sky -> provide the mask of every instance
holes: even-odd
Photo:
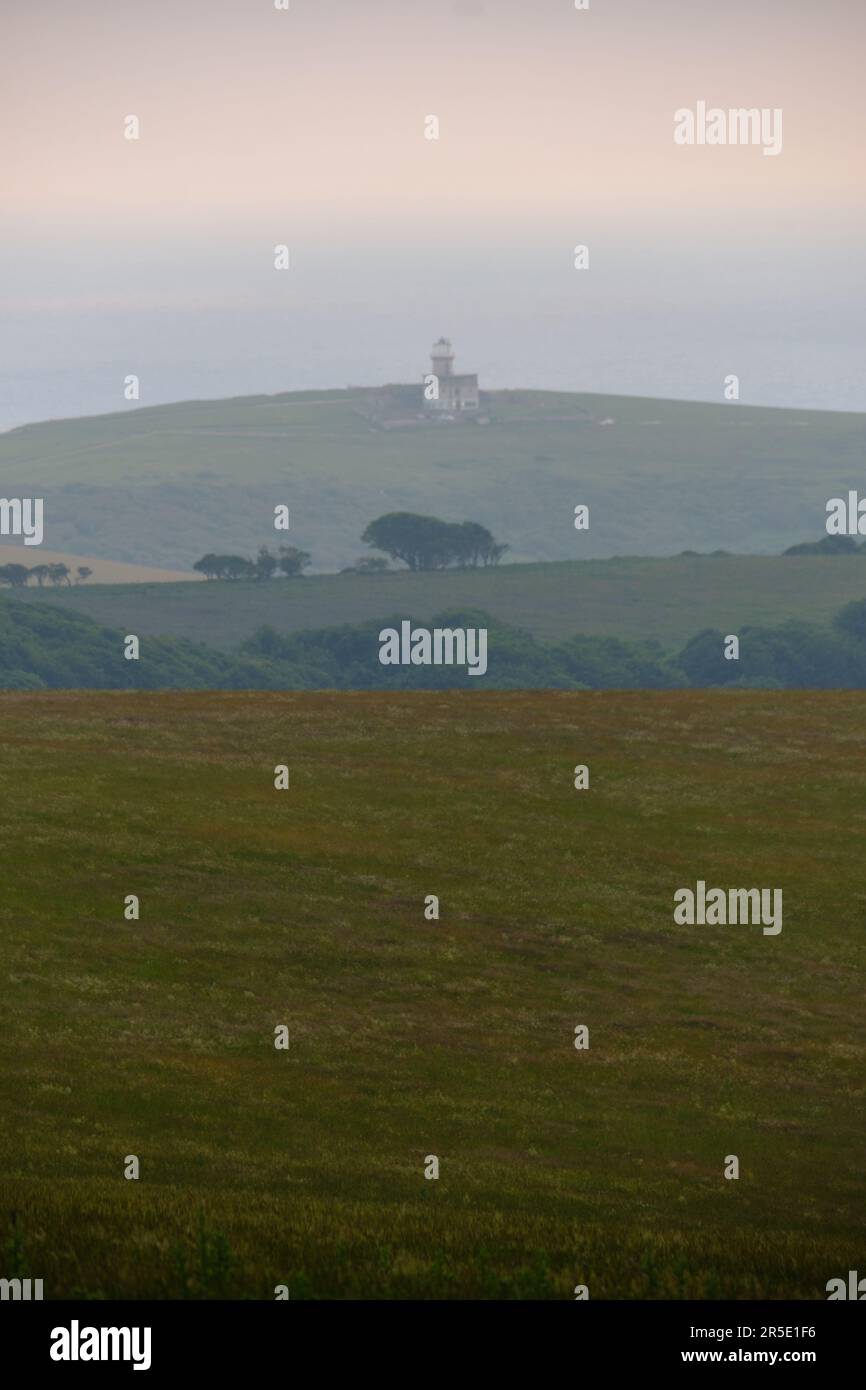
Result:
[[[866,410],[861,363],[866,326],[864,180],[866,4],[851,0],[594,0],[581,12],[568,0],[291,0],[288,12],[265,0],[0,0],[0,47],[6,58],[0,95],[0,429],[32,419],[124,408],[123,379],[134,371],[141,379],[141,402],[420,378],[432,340],[450,335],[463,370],[479,370],[481,383],[719,400],[727,373],[739,374],[743,401]],[[698,104],[782,110],[782,151],[774,158],[755,146],[675,145],[673,112]],[[274,246],[289,246],[290,270],[274,270]],[[573,266],[577,244],[589,246],[589,269]],[[123,138],[128,115],[139,117],[140,139]],[[429,116],[439,119],[438,140],[424,138]]]

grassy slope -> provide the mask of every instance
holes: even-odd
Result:
[[[99,586],[15,592],[26,601],[68,604],[100,623],[142,635],[179,636],[231,649],[263,623],[287,632],[386,617],[399,613],[422,621],[449,607],[476,607],[549,641],[579,632],[635,639],[652,637],[675,649],[707,625],[734,632],[746,624],[777,623],[790,618],[827,624],[845,602],[866,597],[866,560],[859,557],[737,557],[723,558],[630,559],[519,566],[413,575],[405,571],[385,576],[313,576],[297,582]]]
[[[273,539],[273,505],[286,502],[293,508],[293,541],[312,552],[318,569],[335,569],[353,560],[362,549],[358,538],[369,520],[387,510],[407,509],[482,521],[511,546],[515,560],[539,560],[626,554],[671,554],[683,549],[771,552],[822,533],[827,498],[861,482],[866,419],[861,415],[536,392],[509,393],[493,399],[491,423],[378,432],[359,416],[362,392],[333,392],[180,404],[24,427],[0,436],[0,487],[6,495],[45,495],[47,544],[57,549],[173,568],[188,566],[208,549],[250,551]],[[576,534],[572,507],[579,501],[592,506],[590,532]]]
[[[279,1281],[301,1296],[557,1296],[586,1281],[593,1297],[824,1296],[826,1280],[857,1266],[863,1250],[863,977],[864,695],[630,695],[626,696],[6,696],[1,699],[4,1025],[0,1038],[0,1212],[17,1211],[22,1272],[46,1278],[46,1295],[272,1295]],[[702,876],[711,884],[783,886],[785,929],[774,939],[751,927],[676,928],[672,893]],[[124,923],[120,904],[129,891],[142,896],[141,923]],[[570,771],[578,760],[591,765],[591,791],[574,792]],[[272,767],[290,763],[291,792],[272,790]],[[423,921],[424,894],[441,895],[441,922]],[[273,1026],[290,1024],[291,1052],[273,1051]],[[124,1155],[142,1159],[141,1182],[122,1180]],[[591,1051],[572,1049],[574,1024],[590,1025]],[[440,1182],[423,1181],[425,1154],[442,1159]],[[740,1155],[741,1181],[723,1180],[723,1158]],[[207,1260],[195,1251],[200,1216],[210,1231]],[[235,1263],[221,1276],[224,1239]]]

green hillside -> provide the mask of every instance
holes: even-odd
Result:
[[[668,648],[679,647],[706,626],[732,633],[745,625],[775,625],[790,619],[827,625],[845,603],[866,597],[866,557],[852,556],[636,558],[416,573],[396,572],[382,576],[330,575],[267,582],[153,584],[14,590],[15,601],[74,609],[107,626],[138,634],[177,637],[233,649],[264,623],[283,633],[379,619],[400,612],[421,621],[452,607],[480,609],[545,641],[561,640],[579,632],[632,640],[655,639]]]
[[[253,551],[273,538],[273,506],[284,502],[292,508],[292,541],[312,553],[316,569],[337,570],[362,552],[359,536],[369,520],[383,512],[402,509],[483,523],[512,548],[510,559],[538,561],[634,554],[665,555],[688,549],[770,553],[822,533],[827,498],[862,481],[866,418],[862,415],[540,392],[487,393],[490,421],[380,429],[369,420],[370,392],[356,390],[194,402],[28,426],[0,435],[0,488],[7,495],[40,495],[46,499],[45,546],[74,554],[169,567],[188,567],[205,551]],[[575,533],[572,509],[581,501],[591,507],[590,531]]]
[[[46,1297],[272,1297],[286,1282],[292,1298],[571,1298],[578,1282],[595,1298],[824,1298],[827,1279],[864,1266],[863,973],[864,695],[685,694],[646,695],[24,695],[0,697],[0,833],[4,849],[0,960],[5,987],[0,1057],[0,1234],[5,1276],[43,1277]],[[758,926],[676,926],[672,894],[702,878],[709,884],[780,886],[785,897],[782,933],[765,937]],[[273,790],[274,763],[290,765],[290,791]],[[590,790],[573,790],[574,763],[590,766]],[[140,921],[124,920],[124,897],[139,895]],[[440,920],[424,920],[426,895],[440,897]],[[139,1157],[140,1180],[124,1181],[124,1158]],[[425,1156],[440,1158],[439,1181],[424,1180]],[[274,1050],[274,1027],[289,1027],[289,1051]],[[589,1051],[574,1050],[575,1026],[589,1027]],[[722,1176],[728,1154],[740,1158],[739,1181]]]
[[[433,615],[430,625],[442,629],[484,629],[482,660],[474,646],[468,662],[394,665],[380,661],[381,626],[401,626],[402,616],[284,634],[262,625],[239,648],[228,650],[177,637],[141,636],[139,652],[127,660],[124,630],[101,626],[85,615],[51,604],[26,604],[3,598],[0,602],[0,689],[11,690],[423,690],[661,690],[733,686],[755,689],[866,689],[866,599],[845,605],[829,627],[795,622],[766,627],[743,626],[737,659],[726,660],[725,632],[704,628],[678,651],[665,652],[659,643],[577,634],[557,643],[544,643],[478,609],[453,609]]]

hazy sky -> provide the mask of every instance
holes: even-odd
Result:
[[[592,0],[588,13],[563,0],[294,0],[287,14],[267,0],[0,0],[0,47],[5,56],[0,108],[3,327],[0,331],[0,426],[46,415],[113,408],[124,374],[140,370],[145,400],[419,377],[429,342],[443,332],[455,338],[463,367],[480,370],[483,384],[549,386],[717,398],[724,373],[740,372],[745,400],[866,409],[860,362],[864,337],[864,176],[866,0]],[[753,147],[680,147],[673,142],[673,112],[701,101],[721,107],[782,108],[784,149],[776,159]],[[290,245],[292,270],[273,270],[276,243]],[[590,245],[590,270],[574,271],[572,247]],[[141,139],[123,139],[124,117],[139,116]],[[424,139],[424,121],[432,113],[441,122],[438,142]]]

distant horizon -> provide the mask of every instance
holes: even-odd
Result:
[[[4,253],[0,269],[0,428],[123,410],[123,379],[139,375],[142,405],[393,381],[424,372],[428,345],[442,331],[453,339],[461,363],[489,388],[547,389],[701,402],[722,401],[726,377],[737,375],[743,405],[866,412],[862,349],[866,336],[866,182],[864,168],[866,7],[861,0],[730,0],[725,6],[691,0],[621,0],[580,13],[566,0],[445,0],[432,8],[418,0],[299,0],[286,12],[240,0],[187,0],[183,6],[90,0],[44,12],[23,0],[6,0],[0,22],[9,63],[0,102],[6,141],[0,166]],[[676,112],[714,107],[779,112],[780,150],[771,159],[750,145],[677,144]]]
[[[311,385],[273,390],[249,390],[217,395],[195,395],[142,402],[104,410],[85,410],[72,414],[62,414],[22,420],[18,423],[0,427],[0,435],[12,433],[16,430],[54,424],[72,423],[89,419],[140,413],[150,409],[160,409],[193,404],[216,404],[226,402],[308,395],[312,392],[328,393],[361,391],[368,392],[396,387],[403,388],[417,385],[420,393],[422,386],[420,382],[394,379],[373,383],[354,382],[341,385],[316,383]],[[638,391],[606,391],[574,388],[525,386],[519,384],[496,386],[479,384],[480,395],[499,395],[510,392],[534,394],[567,395],[604,399],[643,400],[655,404],[675,403],[735,409],[754,409],[794,413],[866,415],[866,407],[791,405],[753,401],[724,402],[717,399],[674,395],[657,396]],[[431,423],[431,428],[447,428],[450,422]],[[470,425],[471,419],[458,423]]]

